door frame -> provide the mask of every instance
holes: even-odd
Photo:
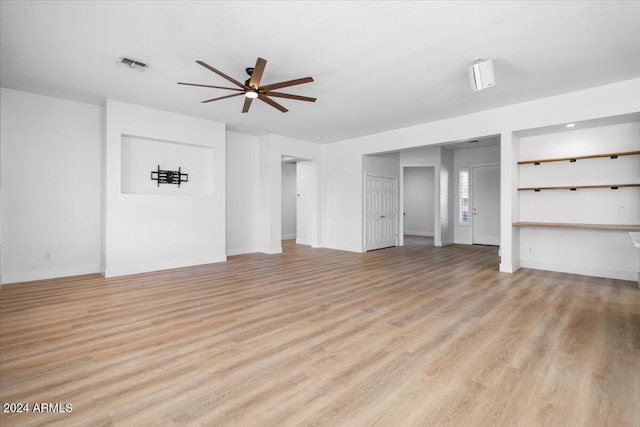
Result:
[[[399,215],[400,205],[399,198],[399,180],[397,176],[388,176],[388,175],[363,172],[362,191],[362,206],[361,204],[362,212],[362,251],[367,253],[366,240],[367,242],[366,227],[366,183],[368,177],[376,177],[396,180],[396,232],[395,247],[400,245],[399,237],[400,239]]]
[[[474,201],[474,194],[473,190],[474,182],[474,169],[483,167],[492,166],[497,166],[501,181],[502,180],[501,171],[501,162],[491,162],[489,163],[474,164],[469,166],[470,177],[469,182],[470,206],[470,241],[471,245],[475,244],[473,236],[474,236],[474,220],[473,209],[475,204]],[[502,202],[501,193],[501,186],[498,190],[498,197],[500,206],[498,207],[498,211],[501,212],[501,206]]]

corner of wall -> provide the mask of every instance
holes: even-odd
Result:
[[[107,260],[106,223],[107,219],[106,211],[107,201],[106,199],[107,195],[106,185],[107,179],[107,164],[106,160],[107,146],[107,100],[101,105],[101,145],[100,152],[101,158],[100,163],[101,171],[101,218],[100,228],[101,244],[100,271],[103,276],[105,275]]]

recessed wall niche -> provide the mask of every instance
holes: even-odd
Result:
[[[214,149],[185,143],[160,140],[122,134],[121,139],[121,193],[127,194],[172,195],[206,196],[214,194],[213,171]],[[151,179],[151,171],[157,171],[159,165],[162,170],[176,170],[180,167],[182,172],[188,174],[188,182],[183,182],[180,186],[174,185],[158,185],[157,181]]]

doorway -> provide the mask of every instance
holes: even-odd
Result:
[[[317,166],[315,160],[309,160],[282,155],[281,176],[281,241],[287,241],[287,247],[298,244],[318,247],[318,219]]]
[[[297,200],[298,196],[297,187],[297,164],[295,160],[282,161],[281,169],[281,240],[294,240],[297,236]]]
[[[402,228],[406,246],[409,235],[412,243],[433,246],[436,226],[435,173],[435,166],[404,166],[402,169],[403,176],[402,185]]]
[[[487,164],[489,165],[472,166],[472,216],[471,220],[472,232],[472,243],[486,245],[500,245],[500,166],[497,164]]]

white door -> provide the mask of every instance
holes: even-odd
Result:
[[[472,167],[472,226],[473,244],[500,245],[500,165],[487,165],[487,166]]]
[[[366,175],[365,184],[365,250],[371,250],[378,249],[397,245],[397,218],[398,214],[397,189],[397,179],[377,176]]]

